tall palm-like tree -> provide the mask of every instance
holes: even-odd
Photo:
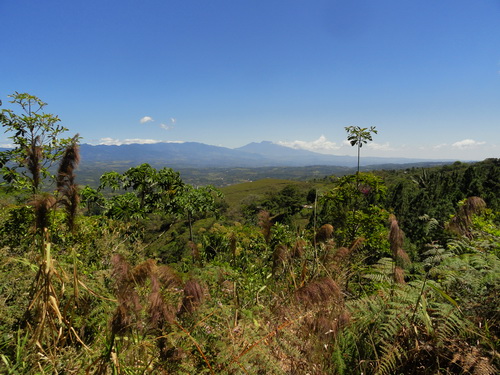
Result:
[[[348,134],[348,140],[352,146],[357,146],[357,173],[359,176],[360,164],[360,150],[363,144],[366,144],[368,141],[372,141],[372,134],[377,134],[376,127],[372,126],[369,128],[362,128],[358,126],[349,126],[344,128]]]
[[[357,161],[356,184],[356,190],[359,191],[359,183],[360,161],[360,150],[363,144],[365,144],[369,141],[372,141],[372,134],[377,134],[376,127],[372,126],[369,128],[362,128],[358,126],[349,126],[344,128],[348,134],[348,140],[352,146],[357,146]],[[359,205],[359,196],[357,193],[355,196],[355,203],[353,207],[352,213],[353,223],[357,212]],[[356,236],[357,227],[358,226],[354,225],[352,231],[352,239],[354,240]]]

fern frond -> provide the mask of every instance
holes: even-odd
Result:
[[[378,375],[394,374],[398,364],[402,362],[406,349],[401,346],[398,342],[391,344],[386,342],[382,347],[382,355],[378,361],[378,365],[374,373]]]
[[[393,279],[394,261],[390,258],[382,258],[369,269],[366,272],[363,276],[364,278],[369,279],[376,282],[385,284],[389,285],[392,283]]]

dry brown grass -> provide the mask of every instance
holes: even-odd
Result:
[[[349,312],[343,308],[343,304],[331,307],[323,307],[316,311],[314,315],[305,320],[306,333],[310,334],[312,333],[318,337],[323,342],[330,341],[336,338],[338,334],[350,321],[351,317]]]

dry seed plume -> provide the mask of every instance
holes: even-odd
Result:
[[[170,267],[166,265],[156,266],[156,273],[158,278],[164,287],[169,288],[173,288],[178,287],[181,285],[181,281],[175,270]]]
[[[71,144],[65,149],[58,171],[57,178],[57,189],[59,197],[58,202],[61,206],[63,206],[67,214],[67,223],[70,231],[74,231],[75,225],[75,220],[80,200],[78,187],[76,183],[76,176],[74,172],[80,161],[79,146],[77,142],[79,136],[77,134],[73,139]]]
[[[394,281],[399,284],[403,284],[405,283],[404,276],[404,271],[401,267],[397,266],[394,269]]]
[[[162,327],[167,323],[172,323],[175,318],[175,313],[173,307],[167,304],[161,292],[161,285],[157,274],[153,272],[150,276],[151,284],[151,291],[148,297],[149,304],[147,310],[147,317],[150,328],[160,329]]]
[[[194,312],[204,299],[204,292],[202,287],[197,280],[192,279],[187,281],[184,287],[184,296],[181,307],[178,313],[180,315],[186,313],[190,313]]]
[[[402,247],[403,243],[403,234],[399,227],[399,225],[395,215],[391,214],[389,217],[390,231],[389,236],[390,248],[394,258],[397,254],[397,250]]]
[[[129,331],[132,327],[136,326],[141,329],[160,329],[167,323],[173,322],[175,315],[175,310],[174,306],[167,303],[164,298],[162,291],[164,289],[180,285],[180,280],[174,271],[169,266],[157,266],[155,261],[150,259],[132,268],[124,258],[123,256],[116,254],[112,256],[113,276],[116,282],[117,296],[119,305],[116,310],[111,322],[112,331],[116,334],[123,334]],[[140,302],[141,298],[137,292],[147,285],[149,280],[149,293],[143,303],[147,303],[146,314],[141,313],[144,309]]]
[[[329,277],[324,277],[314,280],[305,285],[296,291],[295,295],[298,301],[302,303],[307,306],[322,303],[329,301],[338,301],[342,299],[341,290],[337,283],[333,279]]]
[[[330,224],[323,224],[318,230],[316,236],[316,241],[319,242],[325,242],[333,238],[333,233],[334,229],[332,225]]]
[[[33,191],[35,192],[37,191],[41,181],[41,175],[40,177],[42,154],[43,149],[40,143],[40,136],[37,136],[33,141],[30,148],[28,148],[27,152],[27,156],[25,161],[26,167],[32,175],[33,183]]]
[[[40,194],[35,197],[31,204],[34,208],[36,220],[35,225],[37,231],[42,231],[49,226],[49,216],[50,212],[56,203],[55,199],[52,195],[48,194]]]
[[[349,247],[349,250],[351,253],[360,249],[363,245],[365,241],[365,238],[361,237],[359,237],[354,240]]]
[[[305,240],[301,238],[298,238],[296,241],[292,250],[292,257],[297,258],[301,258],[303,255],[305,251],[307,244]]]
[[[486,203],[482,198],[473,196],[466,199],[463,204],[459,208],[457,213],[450,221],[447,226],[447,229],[459,235],[465,236],[471,238],[472,236],[471,225],[473,216],[482,213],[486,208]]]
[[[134,287],[132,272],[130,266],[123,256],[119,254],[114,254],[111,259],[112,267],[112,275],[116,283],[116,293],[119,304],[111,320],[111,329],[114,334],[124,334],[131,329],[136,320],[136,316],[142,307],[139,301],[139,297]]]
[[[338,249],[335,252],[332,257],[332,262],[336,264],[337,265],[339,265],[346,261],[349,256],[351,252],[350,248],[342,247]]]
[[[73,184],[74,180],[74,171],[77,167],[80,161],[79,146],[77,142],[79,135],[77,134],[72,140],[70,144],[66,148],[63,155],[58,171],[58,186],[66,179],[70,179]]]
[[[273,263],[272,270],[273,274],[276,274],[280,268],[284,267],[285,264],[288,260],[290,254],[287,246],[282,244],[278,244],[275,248],[273,252]]]
[[[389,217],[389,223],[390,227],[389,238],[390,247],[393,258],[397,265],[401,267],[405,267],[411,263],[410,259],[407,253],[402,249],[404,238],[404,233],[400,228],[397,219],[392,213]]]
[[[258,224],[261,229],[262,232],[267,243],[269,242],[271,235],[271,228],[273,224],[271,220],[270,212],[263,210],[258,213]]]
[[[193,263],[201,266],[202,263],[201,258],[200,252],[195,242],[191,241],[188,241],[187,246],[192,258]]]

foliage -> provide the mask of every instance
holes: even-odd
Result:
[[[123,220],[134,220],[143,219],[153,213],[171,214],[186,217],[191,225],[192,220],[203,216],[202,213],[211,212],[216,213],[217,203],[216,198],[222,198],[221,192],[211,186],[207,186],[195,188],[184,183],[180,178],[180,174],[169,168],[164,168],[157,170],[148,164],[144,164],[131,168],[122,174],[113,171],[103,174],[100,179],[100,187],[96,190],[88,186],[83,189],[82,200],[90,212],[98,213],[102,210],[105,215],[111,218]],[[113,192],[132,190],[122,194],[112,194],[110,199],[106,199],[104,193],[107,187]]]
[[[353,175],[343,177],[337,180],[333,189],[320,196],[320,207],[317,219],[318,225],[327,224],[333,225],[335,242],[340,246],[349,246],[356,238],[361,237],[366,239],[365,246],[367,255],[368,253],[373,261],[388,254],[387,231],[386,224],[389,214],[381,206],[385,198],[386,188],[381,179],[371,174],[361,172],[357,177]]]
[[[228,189],[233,194],[227,211],[220,210],[222,196],[210,186],[192,187],[180,179],[179,173],[167,168],[158,170],[146,164],[121,172],[104,173],[99,189],[77,187],[74,171],[77,163],[76,142],[70,142],[59,168],[56,192],[28,196],[2,189],[0,223],[0,337],[0,372],[13,374],[60,373],[117,374],[171,373],[182,374],[377,374],[422,373],[495,374],[499,369],[500,216],[495,198],[497,162],[492,160],[474,165],[462,165],[376,174],[364,173],[323,180],[320,185],[262,182]],[[248,221],[236,214],[247,195]],[[298,225],[306,213],[311,217],[309,226]],[[314,208],[304,208],[310,190],[309,201]]]
[[[379,284],[376,293],[353,301],[348,304],[352,314],[352,323],[342,334],[339,340],[342,352],[352,354],[342,356],[341,364],[345,368],[355,366],[355,372],[384,374],[401,373],[412,373],[420,368],[437,369],[446,373],[469,373],[492,374],[496,371],[492,363],[480,354],[485,351],[483,346],[492,344],[474,325],[474,321],[470,320],[463,308],[471,304],[455,299],[456,293],[450,293],[447,280],[440,278],[418,278],[409,283],[391,284],[389,275],[393,272],[392,264],[383,259],[365,276]],[[455,267],[456,262],[464,264],[453,255],[436,258],[437,248],[428,253],[432,258],[428,261],[431,266],[429,272],[436,277],[442,268]],[[464,280],[470,279],[470,275],[454,273],[454,277]],[[461,289],[460,296],[465,292]],[[494,278],[498,281],[498,274]]]
[[[348,140],[351,146],[357,146],[358,163],[357,164],[357,172],[359,175],[360,165],[360,150],[364,143],[365,145],[368,141],[372,141],[372,134],[377,134],[376,127],[372,126],[369,128],[362,128],[358,126],[349,126],[344,128],[348,134]]]
[[[12,109],[2,109],[0,121],[6,132],[13,133],[9,137],[15,147],[0,153],[0,163],[4,180],[22,188],[28,188],[34,193],[39,191],[45,178],[50,176],[49,167],[61,157],[66,146],[71,142],[71,138],[59,138],[60,135],[68,130],[60,124],[60,120],[57,116],[43,112],[46,103],[37,97],[26,93],[15,92],[11,97],[11,103],[20,105],[22,113],[17,115]]]
[[[174,203],[177,208],[176,213],[179,215],[187,218],[189,227],[189,237],[192,242],[193,240],[192,221],[203,217],[208,213],[217,214],[216,205],[216,198],[222,198],[222,193],[213,187],[209,186],[200,187],[196,188],[186,184],[179,193],[174,197]]]
[[[243,215],[246,221],[252,223],[256,223],[257,216],[260,211],[268,211],[272,221],[274,223],[278,222],[286,224],[294,224],[294,218],[303,208],[306,203],[306,197],[304,192],[300,190],[297,185],[287,185],[277,192],[273,191],[269,192],[259,199],[259,198],[252,199],[250,202],[246,201],[242,208]]]
[[[113,191],[120,190],[133,190],[127,194],[123,194],[117,198],[113,197],[106,206],[107,216],[124,219],[130,219],[142,217],[149,213],[160,210],[165,211],[174,211],[173,198],[184,185],[178,173],[169,168],[164,168],[157,170],[148,164],[143,164],[136,167],[132,167],[122,174],[115,172],[107,172],[101,176],[98,192],[108,187]],[[97,194],[88,188],[90,202],[95,201]],[[132,210],[135,214],[126,211],[127,201],[133,206]]]
[[[500,159],[488,159],[482,162],[471,164],[466,164],[458,162],[448,166],[422,169],[423,168],[414,168],[401,171],[393,171],[387,174],[386,180],[389,180],[386,206],[398,216],[401,226],[411,241],[421,248],[431,240],[439,240],[443,245],[446,241],[443,229],[450,216],[455,214],[458,203],[463,200],[472,196],[478,196],[484,200],[488,208],[495,212],[500,211],[500,202],[498,198],[498,193],[500,185]],[[431,229],[428,224],[433,221]]]

